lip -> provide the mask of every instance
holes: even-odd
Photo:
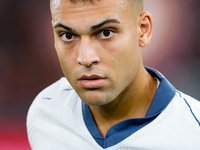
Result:
[[[78,81],[81,86],[82,87],[88,89],[96,89],[101,87],[104,83],[106,79],[106,78],[96,75],[88,75],[90,76],[86,75],[83,75]]]

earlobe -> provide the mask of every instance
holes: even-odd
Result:
[[[139,35],[140,33],[139,37],[140,35],[139,40],[139,46],[141,47],[145,47],[150,42],[152,35],[153,22],[151,14],[147,12],[145,12],[141,14],[140,17],[140,22],[139,24],[140,28]]]

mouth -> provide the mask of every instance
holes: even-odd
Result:
[[[105,82],[106,78],[96,75],[92,75],[88,76],[87,75],[83,75],[79,80],[78,83],[79,81],[80,86],[86,89],[95,89],[100,88],[103,84]]]
[[[103,77],[97,75],[93,75],[87,76],[88,75],[84,75],[79,79],[82,80],[92,80],[103,79]]]

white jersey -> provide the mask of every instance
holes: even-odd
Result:
[[[101,136],[95,123],[88,106],[83,103],[66,79],[67,78],[62,78],[58,81],[47,88],[40,93],[33,102],[28,112],[27,123],[28,136],[30,144],[33,150],[100,150],[104,149],[109,150],[175,150],[200,150],[200,102],[178,91],[158,72],[152,69],[146,68],[152,76],[157,78],[160,80],[160,84],[155,95],[147,114],[144,118],[135,118],[124,121],[112,127],[108,132],[105,138]]]

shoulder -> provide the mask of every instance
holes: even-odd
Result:
[[[183,99],[186,104],[193,107],[195,109],[200,109],[200,101],[195,99],[195,98],[192,97],[184,93],[177,90],[176,92],[177,98]]]
[[[200,101],[199,101],[188,95],[182,92],[178,91],[176,91],[176,96],[174,97],[182,101],[185,105],[187,109],[196,121],[196,123],[197,121],[200,127]]]
[[[47,87],[39,93],[35,99],[35,100],[40,99],[52,99],[55,95],[63,90],[71,90],[73,89],[69,83],[66,78],[62,77],[62,78],[54,83]]]
[[[30,143],[32,147],[37,147],[37,143],[46,142],[48,142],[48,139],[55,136],[50,135],[59,130],[61,130],[64,125],[66,124],[67,120],[80,116],[80,111],[81,103],[78,96],[67,80],[66,78],[61,78],[61,79],[52,84],[40,92],[36,97],[32,103],[28,111],[27,118],[27,128],[28,138]],[[49,135],[47,139],[46,135]],[[43,149],[47,149],[45,148],[40,148]]]
[[[66,78],[64,78],[64,77],[47,87],[38,94],[32,103],[29,109],[28,113],[28,117],[32,115],[37,110],[44,110],[48,108],[51,109],[52,106],[53,108],[55,104],[59,102],[62,103],[64,102],[63,99],[66,101],[68,101],[69,98],[70,100],[70,93],[76,94],[73,89],[69,83]]]
[[[31,116],[35,115],[37,111],[40,111],[41,114],[41,111],[47,109],[51,109],[51,107],[58,101],[55,99],[62,99],[62,93],[66,93],[66,97],[69,91],[74,91],[70,84],[69,83],[66,78],[63,77],[57,81],[49,86],[47,87],[39,93],[33,101],[29,109],[28,114],[28,119],[32,117]],[[67,90],[67,94],[66,92]]]

